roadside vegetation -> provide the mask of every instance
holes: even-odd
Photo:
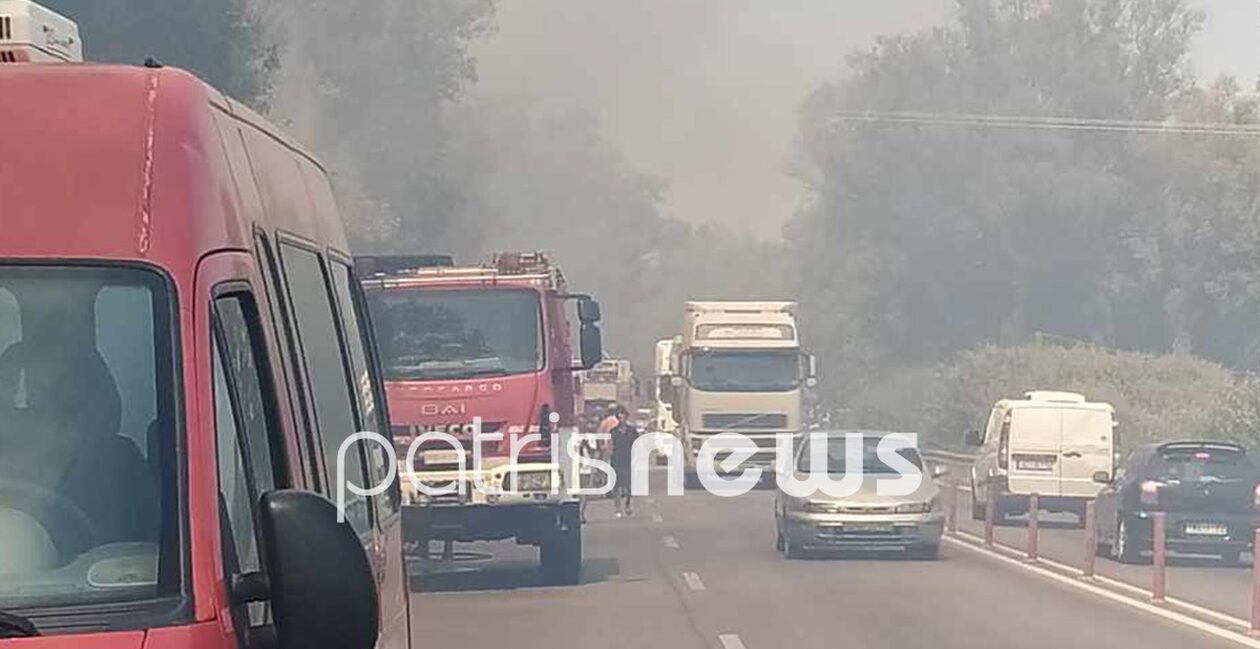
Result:
[[[1142,442],[1175,439],[1225,439],[1253,444],[1260,442],[1260,380],[1253,376],[1235,374],[1219,364],[1187,354],[1151,354],[1113,350],[1084,345],[1033,344],[1015,347],[984,346],[964,352],[933,368],[902,373],[855,392],[841,418],[846,425],[897,428],[921,433],[924,442],[948,449],[966,450],[962,438],[968,429],[982,429],[990,407],[1000,398],[1018,398],[1031,389],[1050,389],[1080,392],[1091,400],[1109,402],[1116,408],[1122,447],[1126,450]]]

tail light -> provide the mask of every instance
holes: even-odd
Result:
[[[1000,434],[998,456],[998,468],[1005,470],[1009,468],[1009,448],[1010,436],[1011,418],[1008,413],[1002,425]]]
[[[1158,505],[1159,499],[1158,497],[1159,483],[1147,479],[1140,484],[1140,504],[1152,506]]]

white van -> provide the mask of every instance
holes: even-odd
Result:
[[[1002,399],[993,407],[984,430],[968,432],[968,443],[980,448],[971,470],[972,514],[978,520],[983,519],[990,492],[995,496],[995,518],[1028,512],[1029,494],[1038,493],[1040,509],[1049,512],[1073,512],[1084,522],[1085,503],[1097,496],[1101,486],[1094,478],[1097,473],[1112,475],[1117,441],[1117,425],[1111,404],[1090,402],[1081,394],[1067,392],[1031,391],[1021,399]]]

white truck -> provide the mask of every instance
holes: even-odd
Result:
[[[805,387],[814,383],[814,358],[802,352],[793,301],[691,301],[686,304],[682,335],[674,338],[669,399],[683,447],[689,485],[694,485],[702,445],[716,434],[735,433],[755,443],[756,451],[745,464],[773,469],[778,437],[798,434],[803,424],[802,394]],[[714,468],[721,472],[721,458],[717,456]]]

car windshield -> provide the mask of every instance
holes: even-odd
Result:
[[[1207,482],[1245,480],[1260,477],[1256,467],[1244,453],[1230,450],[1211,449],[1166,451],[1161,454],[1156,465],[1157,477],[1170,482]]]
[[[794,390],[799,384],[799,355],[794,351],[709,351],[695,354],[691,359],[690,381],[692,386],[699,390],[718,392],[778,392]]]
[[[133,269],[0,266],[0,610],[151,599],[178,586],[180,557],[173,540],[179,538],[174,459],[176,432],[170,293],[157,274]]]
[[[826,472],[832,475],[841,475],[859,467],[864,474],[894,474],[898,472],[898,468],[890,466],[879,456],[878,449],[881,437],[862,436],[860,457],[849,458],[846,437],[841,435],[831,435],[826,437]],[[802,448],[797,457],[797,471],[804,473],[810,473],[813,466],[812,455],[813,444],[820,442],[811,435]],[[919,469],[923,468],[922,460],[916,448],[910,447],[897,448],[896,453]]]
[[[386,289],[370,292],[371,313],[387,380],[461,379],[482,376],[499,376],[539,371],[543,363],[540,331],[541,315],[538,293],[527,290],[446,290]]]

